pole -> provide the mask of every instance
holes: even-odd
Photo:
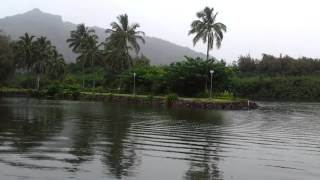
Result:
[[[210,93],[210,98],[212,98],[212,89],[213,77],[213,73],[211,73],[211,80]]]
[[[210,98],[212,98],[212,94],[213,84],[213,76],[214,70],[210,70],[211,78],[210,91]]]
[[[135,86],[135,81],[136,73],[133,73],[134,79],[134,84],[133,91],[133,95],[137,94],[136,93]]]

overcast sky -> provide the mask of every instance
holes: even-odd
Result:
[[[219,58],[223,58],[230,62],[237,59],[238,56],[249,54],[258,58],[263,53],[268,53],[276,55],[283,54],[288,54],[295,57],[303,56],[320,57],[320,2],[316,0],[49,0],[1,0],[0,13],[0,18],[25,12],[34,8],[40,8],[42,11],[63,16],[63,21],[69,21],[75,23],[84,23],[93,27],[93,25],[105,28],[120,14],[127,13],[131,22],[140,22],[141,28],[147,35],[161,38],[183,46],[187,46],[197,51],[206,52],[205,46],[200,44],[193,47],[192,41],[192,37],[187,35],[191,21],[195,19],[195,13],[207,6],[214,7],[219,13],[217,19],[227,25],[228,29],[224,39],[220,50],[215,49],[210,53]]]

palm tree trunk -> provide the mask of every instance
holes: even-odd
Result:
[[[209,92],[208,91],[208,77],[206,75],[205,82],[205,93]]]
[[[207,60],[209,60],[209,42],[208,42],[208,45],[207,45]],[[209,41],[209,40],[208,40]]]
[[[84,77],[85,79],[84,75],[85,77],[84,70],[84,65],[83,63],[82,70],[82,88],[86,87],[85,86],[85,82]]]
[[[131,65],[131,68],[133,64],[132,63],[130,60],[129,49],[128,51],[128,46],[126,46],[127,62],[130,68]]]
[[[37,90],[41,89],[40,88],[40,74],[37,74]]]
[[[96,73],[94,69],[94,62],[92,57],[91,59],[91,69],[93,73],[94,77],[93,75],[93,88],[95,88],[95,83]]]

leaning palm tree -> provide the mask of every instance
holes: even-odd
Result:
[[[106,32],[108,36],[106,39],[106,43],[109,47],[113,47],[110,51],[112,52],[110,53],[125,54],[125,55],[126,60],[122,63],[126,66],[125,68],[132,66],[133,62],[132,63],[132,58],[130,56],[130,50],[132,50],[137,54],[138,54],[140,50],[140,46],[138,42],[139,40],[140,42],[145,43],[144,37],[145,33],[137,30],[140,26],[140,25],[136,23],[130,24],[129,25],[128,14],[124,14],[117,17],[118,22],[112,22],[111,25],[111,29],[107,29]]]
[[[77,57],[77,61],[81,63],[82,65],[82,85],[83,89],[85,85],[84,75],[87,56],[88,46],[90,45],[88,45],[90,37],[95,36],[95,31],[92,29],[90,29],[83,24],[81,24],[77,26],[77,29],[70,32],[70,37],[71,38],[67,39],[67,43],[69,43],[69,47],[72,48],[73,52],[74,52],[80,55]]]
[[[207,61],[209,58],[209,52],[214,46],[214,42],[218,49],[220,48],[222,40],[223,40],[224,32],[227,32],[227,26],[220,22],[216,22],[216,18],[219,12],[215,13],[213,8],[206,7],[201,11],[196,14],[198,20],[194,20],[191,24],[191,30],[189,31],[189,35],[194,34],[196,34],[193,39],[193,41],[194,47],[198,41],[202,39],[203,43],[207,43]]]

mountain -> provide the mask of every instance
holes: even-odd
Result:
[[[70,36],[70,31],[76,29],[76,24],[69,22],[64,22],[61,16],[49,14],[42,11],[38,9],[34,9],[25,13],[7,17],[0,19],[0,29],[10,36],[14,40],[18,39],[21,36],[26,32],[33,35],[38,36],[44,36],[48,37],[57,48],[59,52],[63,54],[67,62],[74,62],[76,57],[76,56],[67,45],[66,40]],[[205,57],[205,55],[194,51],[189,48],[180,46],[176,44],[155,37],[151,37],[145,36],[146,44],[141,46],[141,53],[148,57],[150,59],[152,64],[169,64],[169,63],[181,60],[185,56],[197,57],[195,56]],[[104,28],[95,27],[91,27],[95,30],[101,41],[105,41],[104,40],[106,36]]]

